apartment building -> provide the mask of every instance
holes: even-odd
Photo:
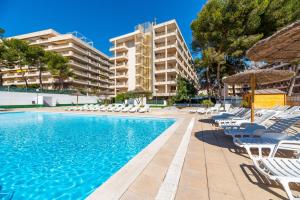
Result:
[[[192,63],[192,57],[181,33],[178,24],[174,19],[160,24],[148,23],[137,25],[134,32],[133,32],[110,39],[112,46],[110,49],[113,55],[111,59],[113,63],[112,69],[114,72],[112,79],[114,82],[113,88],[115,94],[131,91],[137,89],[141,89],[152,92],[153,96],[162,97],[168,97],[176,95],[176,79],[178,76],[182,76],[194,83],[194,85],[199,89],[199,83],[197,75]]]
[[[245,85],[235,85],[234,87],[231,85],[226,85],[225,83],[225,87],[227,91],[227,94],[225,95],[230,96],[242,96],[245,92],[248,87]]]
[[[286,81],[278,82],[277,83],[265,84],[260,85],[259,87],[263,89],[278,89],[285,92],[288,92],[290,85],[291,81],[289,80]],[[267,69],[284,70],[288,70],[295,71],[294,67],[292,64],[288,63],[284,63],[278,62],[279,63],[275,63],[266,65],[259,67],[262,69]],[[300,76],[297,72],[294,86],[292,89],[292,96],[296,96],[300,95]],[[296,66],[295,66],[299,73],[300,65]]]
[[[112,82],[109,78],[113,73],[111,70],[112,64],[108,56],[93,47],[91,43],[85,39],[85,37],[77,33],[59,34],[57,31],[50,29],[40,31],[12,37],[15,38],[28,41],[32,45],[39,45],[47,51],[54,51],[59,53],[64,56],[69,58],[70,62],[69,63],[73,72],[74,76],[65,81],[67,89],[80,89],[88,92],[92,92],[107,95],[112,95],[112,89],[110,89]],[[15,86],[25,85],[24,79],[22,79],[22,74],[19,69],[15,68],[16,69],[9,69],[5,70],[5,74],[3,76],[3,85],[17,85]],[[25,70],[25,74],[29,85],[34,85],[39,84],[38,71],[30,66],[26,66],[23,70]],[[49,72],[42,72],[42,78],[43,84],[46,89],[54,89],[57,81]]]

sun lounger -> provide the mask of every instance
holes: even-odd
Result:
[[[202,108],[197,109],[197,113],[202,114],[208,114],[210,111],[210,113],[219,111],[219,110],[221,106],[222,105],[218,103],[216,104],[212,107],[206,108],[200,107]]]
[[[294,114],[298,112],[300,112],[300,106],[294,106],[290,108],[280,113],[279,113],[273,117],[276,119],[282,118],[289,117],[289,115]]]
[[[125,104],[123,104],[113,110],[116,112],[119,112],[123,110],[125,108]]]
[[[295,158],[282,158],[276,157],[277,151],[282,149],[287,150],[296,151],[299,155],[300,148],[300,141],[286,141],[284,140],[279,142],[275,149],[270,156],[266,158],[258,157],[253,157],[252,160],[256,169],[262,174],[268,178],[276,181],[280,183],[283,187],[286,192],[289,199],[292,200],[299,200],[300,198],[295,197],[292,192],[290,187],[290,183],[295,183],[300,184],[300,163],[299,156]]]
[[[210,114],[217,113],[218,113],[221,107],[221,104],[215,104],[215,106],[213,107],[208,108],[206,112],[206,114],[212,113]]]
[[[121,111],[123,112],[127,112],[133,108],[133,105],[131,103],[130,105],[126,107]]]
[[[133,107],[128,111],[132,113],[139,111],[138,110],[140,109],[140,105],[136,105],[138,106]]]
[[[241,118],[246,116],[244,115],[250,115],[250,110],[245,108],[238,108],[231,110],[232,111],[226,113],[222,113],[219,115],[212,116],[212,119],[217,123],[219,122],[217,121],[229,120],[227,119],[237,118]]]
[[[281,119],[275,122],[275,123],[270,126],[266,127],[266,126],[254,124],[254,125],[249,124],[247,128],[243,129],[229,130],[224,129],[224,133],[229,136],[232,136],[233,138],[234,143],[241,143],[239,138],[248,137],[259,137],[267,133],[280,133],[282,134],[296,123],[300,121],[300,115],[298,114],[296,115],[291,115],[289,118]],[[256,128],[255,126],[261,126]]]
[[[106,110],[109,112],[115,111],[113,110],[119,106],[120,105],[116,105],[114,104],[109,108]]]
[[[110,105],[104,107],[101,109],[99,110],[102,111],[108,111],[108,108],[109,110],[112,106],[112,104],[108,104]]]
[[[143,113],[151,111],[150,110],[150,106],[148,105],[146,105],[138,110],[140,111],[138,112]]]

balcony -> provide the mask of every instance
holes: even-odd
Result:
[[[159,97],[162,96],[160,97],[171,96],[176,96],[176,92],[164,93],[166,92],[159,92],[159,91],[154,95]]]
[[[111,78],[118,79],[128,79],[128,74],[126,73],[117,73]]]
[[[127,88],[128,86],[127,82],[117,82],[115,86],[115,88]]]
[[[77,79],[73,79],[72,82],[78,84],[84,85],[88,85],[89,84],[88,81],[85,81]]]
[[[121,61],[127,61],[128,59],[127,54],[125,53],[121,54],[116,54],[113,58],[112,56],[112,60]]]
[[[115,46],[113,46],[109,49],[111,52],[114,51],[119,52],[128,51],[128,47],[123,43],[123,44]]]
[[[167,81],[163,79],[156,79],[155,85],[176,85],[176,81],[174,80],[167,80]]]
[[[117,65],[112,67],[111,69],[128,69],[127,63],[123,62],[125,63],[117,63]]]

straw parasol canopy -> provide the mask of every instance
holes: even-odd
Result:
[[[293,77],[295,74],[294,72],[287,70],[278,70],[266,69],[262,69],[260,70],[248,70],[228,77],[223,79],[223,82],[229,84],[233,85],[236,84],[250,84],[251,86],[251,121],[253,124],[254,120],[254,95],[256,84],[273,83],[287,80]]]
[[[255,61],[263,61],[271,63],[278,62],[292,62],[300,60],[300,20],[290,25],[289,25],[273,34],[273,35],[265,39],[258,42],[252,47],[248,50],[246,54],[249,59]]]
[[[291,71],[287,70],[279,70],[265,69],[261,69],[259,70],[248,70],[231,76],[223,79],[223,82],[229,84],[229,85],[240,84],[249,84],[251,83],[251,79],[254,75],[256,79],[256,84],[260,84],[273,83],[288,80],[295,75],[295,73]]]

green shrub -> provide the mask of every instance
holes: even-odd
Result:
[[[168,98],[167,101],[167,106],[173,106],[175,102],[175,98],[173,96],[172,98]]]
[[[203,100],[201,104],[205,106],[206,107],[210,107],[214,105],[214,103],[210,100]]]
[[[240,104],[241,107],[249,107],[249,103],[247,101],[243,100],[242,100]]]

